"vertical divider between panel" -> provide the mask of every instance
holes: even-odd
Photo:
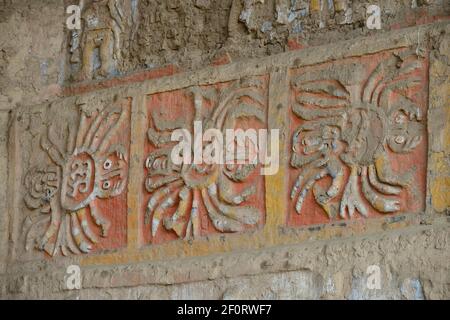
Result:
[[[128,187],[128,218],[127,222],[128,248],[130,250],[134,250],[139,248],[141,244],[140,225],[140,214],[143,194],[144,176],[144,147],[146,135],[147,118],[146,105],[146,95],[139,95],[132,98],[131,123],[130,163]]]
[[[288,67],[277,67],[270,73],[268,103],[268,130],[279,129],[279,171],[274,175],[265,177],[266,197],[266,216],[265,235],[267,242],[273,242],[277,236],[279,227],[285,225],[285,217],[287,210],[287,204],[286,197],[288,190],[287,182],[288,150],[289,140],[288,120],[289,88],[288,71]]]

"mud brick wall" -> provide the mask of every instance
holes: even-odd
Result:
[[[450,295],[449,207],[450,203],[449,137],[450,47],[449,9],[446,1],[216,1],[212,0],[172,1],[103,1],[83,7],[83,22],[92,15],[105,25],[100,29],[83,23],[81,31],[67,30],[65,7],[78,1],[4,1],[0,2],[0,284],[0,298],[177,299],[448,299]],[[279,168],[273,175],[261,175],[262,165],[175,165],[169,157],[175,145],[170,139],[172,131],[182,128],[193,134],[195,121],[205,128],[279,130]],[[382,30],[368,30],[365,26],[367,5],[381,6]],[[80,290],[67,288],[67,266],[80,266],[82,283]],[[367,285],[371,265],[380,268],[381,287],[374,289]]]

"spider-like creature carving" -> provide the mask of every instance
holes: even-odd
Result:
[[[296,94],[295,102],[292,108],[295,115],[306,121],[297,128],[293,136],[293,153],[291,159],[291,166],[302,169],[292,189],[291,198],[295,203],[295,211],[300,214],[307,194],[312,189],[317,203],[322,206],[330,217],[336,214],[337,208],[332,208],[331,203],[343,190],[339,211],[340,217],[353,216],[356,209],[362,215],[367,217],[368,209],[363,197],[380,213],[393,213],[400,210],[401,204],[398,197],[404,185],[392,175],[385,156],[388,148],[396,153],[407,153],[416,148],[421,141],[423,128],[421,108],[408,97],[408,91],[422,84],[420,74],[424,62],[416,55],[406,50],[381,61],[360,88],[346,88],[338,80],[304,80],[301,76],[294,80],[292,84]],[[333,180],[327,191],[323,189],[316,182],[329,175]],[[344,169],[345,165],[350,169],[350,175],[347,180]]]
[[[54,164],[44,169],[34,168],[26,176],[25,181],[28,193],[25,197],[25,203],[29,208],[37,211],[38,217],[29,216],[26,221],[28,228],[26,235],[27,250],[34,239],[30,239],[34,229],[45,223],[46,231],[37,241],[37,249],[44,250],[51,255],[55,255],[60,248],[62,255],[89,253],[92,249],[92,245],[98,242],[97,234],[92,228],[88,220],[92,220],[101,230],[101,237],[107,237],[110,226],[110,221],[104,217],[97,206],[97,199],[113,198],[121,194],[125,188],[128,174],[127,153],[124,145],[112,143],[111,139],[117,132],[126,116],[126,112],[120,106],[116,106],[91,113],[82,111],[77,134],[69,135],[65,150],[61,150],[56,143],[57,137],[53,125],[49,126],[46,134],[41,136],[41,146],[46,152]]]
[[[146,180],[146,188],[151,194],[147,207],[145,217],[145,224],[151,223],[151,231],[153,238],[161,225],[175,232],[179,238],[191,239],[200,236],[200,227],[199,206],[202,202],[215,229],[221,232],[236,232],[243,231],[246,225],[255,226],[261,218],[260,210],[244,203],[256,192],[255,186],[248,187],[235,195],[232,184],[243,182],[248,178],[255,168],[254,164],[189,164],[175,165],[171,160],[171,152],[174,144],[170,141],[172,131],[181,128],[185,129],[192,133],[193,124],[175,120],[164,123],[156,120],[158,116],[154,113],[148,133],[149,140],[158,149],[150,154],[146,161],[148,176]],[[234,129],[239,119],[252,118],[264,125],[265,122],[264,100],[260,87],[260,81],[244,80],[233,84],[218,93],[215,89],[194,88],[189,91],[194,102],[195,110],[194,121],[201,121],[204,130],[217,129],[224,133],[226,129]],[[216,107],[212,111],[208,112],[205,106],[208,102]],[[169,211],[173,207],[177,207],[172,215]],[[204,148],[208,148],[208,144],[204,144]]]

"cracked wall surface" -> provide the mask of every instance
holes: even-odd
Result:
[[[66,1],[37,3],[21,0],[3,0],[0,4],[0,129],[0,280],[0,297],[4,299],[36,298],[233,299],[448,299],[450,290],[449,249],[449,72],[450,66],[448,4],[444,1],[358,1],[212,0],[168,1],[146,0],[84,2]],[[169,137],[178,128],[192,134],[199,123],[205,129],[279,130],[278,171],[262,176],[263,164],[176,165],[169,157],[175,146]],[[81,30],[65,29],[65,7],[70,4],[83,4]],[[368,30],[365,25],[369,3],[381,6],[382,30]],[[81,266],[82,289],[68,290],[66,283],[68,265]],[[370,290],[368,266],[379,266],[382,287]]]

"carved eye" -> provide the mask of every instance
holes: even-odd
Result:
[[[103,167],[106,171],[107,170],[111,169],[112,165],[112,161],[108,159],[104,162]]]
[[[405,137],[403,136],[396,136],[394,140],[397,144],[403,144],[405,141]]]
[[[108,190],[111,186],[111,185],[110,181],[106,180],[108,181],[104,181],[102,187],[104,190]]]

